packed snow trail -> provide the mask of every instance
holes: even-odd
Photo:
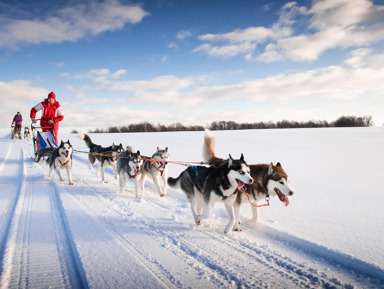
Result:
[[[30,143],[0,139],[3,150],[0,154],[0,178],[1,210],[0,220],[2,261],[1,288],[231,288],[383,288],[384,277],[380,278],[380,271],[370,274],[351,263],[343,264],[337,253],[319,249],[315,252],[299,246],[301,242],[270,229],[264,225],[225,237],[223,231],[227,219],[211,218],[201,226],[196,226],[192,220],[189,204],[183,194],[170,190],[167,197],[160,199],[151,181],[147,181],[142,200],[135,200],[133,183],[129,183],[127,190],[123,195],[118,194],[118,184],[111,170],[107,169],[109,184],[103,184],[88,167],[88,162],[80,156],[74,155],[73,173],[75,186],[67,186],[67,176],[64,172],[65,181],[61,184],[56,174],[48,178],[48,168],[43,161],[35,163],[33,159],[33,149]]]
[[[41,167],[34,162],[29,151],[25,157],[23,148],[17,144],[11,144],[10,149],[10,157],[4,161],[8,170],[1,172],[2,177],[17,178],[17,180],[10,182],[15,188],[8,190],[15,196],[10,199],[8,207],[9,217],[4,219],[8,221],[8,230],[3,236],[8,239],[2,241],[6,250],[3,255],[3,268],[1,282],[2,288],[24,288],[53,287],[82,288],[86,287],[86,280],[82,277],[76,261],[76,253],[72,252],[71,241],[65,233],[65,225],[62,218],[59,202],[53,181],[42,177]],[[49,278],[42,278],[42,276],[49,276]]]

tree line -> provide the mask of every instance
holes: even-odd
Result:
[[[276,122],[268,121],[270,122],[240,123],[233,121],[214,121],[207,127],[211,130],[235,130],[258,129],[273,129],[296,128],[313,128],[336,127],[369,127],[374,125],[372,116],[365,116],[361,117],[353,116],[342,116],[332,122],[328,122],[324,120],[312,120],[303,122],[284,120]],[[105,129],[100,129],[90,130],[89,133],[115,133],[138,132],[171,132],[178,131],[203,131],[206,127],[197,125],[184,125],[180,122],[168,125],[159,124],[155,125],[148,122],[142,122],[135,124],[130,124],[122,126],[112,126]],[[74,129],[72,133],[78,133]]]

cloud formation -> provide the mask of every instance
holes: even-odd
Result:
[[[17,47],[24,44],[55,43],[60,43],[66,41],[75,41],[87,35],[97,35],[104,32],[117,30],[123,28],[127,23],[135,24],[143,20],[144,17],[149,14],[138,5],[126,5],[121,3],[117,0],[107,0],[103,1],[75,1],[76,5],[67,6],[53,12],[44,19],[35,19],[33,14],[28,18],[8,19],[6,15],[1,15],[2,19],[2,24],[0,27],[0,47]]]
[[[208,34],[202,35],[198,38],[203,43],[194,49],[193,52],[202,52],[214,57],[227,58],[237,56],[243,56],[247,61],[272,62],[284,60],[301,61],[313,61],[318,59],[321,54],[330,49],[354,47],[352,48],[364,47],[384,39],[384,6],[378,6],[367,0],[325,0],[314,2],[310,9],[298,6],[296,2],[289,2],[281,8],[279,20],[270,27],[251,27],[222,34]],[[304,31],[294,31],[297,19],[308,22],[302,26],[309,27]],[[257,48],[264,45],[264,52],[258,54]]]

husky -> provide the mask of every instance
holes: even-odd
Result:
[[[133,148],[127,147],[126,152],[120,155],[117,161],[117,170],[119,177],[120,194],[124,194],[126,184],[129,179],[133,179],[135,184],[135,188],[136,198],[139,199],[141,198],[141,194],[139,191],[139,184],[141,177],[141,171],[144,163],[143,158],[140,154],[140,151],[134,152]]]
[[[212,166],[208,167],[202,166],[190,166],[185,170],[176,178],[168,178],[168,183],[171,187],[180,189],[186,194],[191,206],[193,216],[197,225],[200,225],[202,220],[207,219],[210,215],[210,207],[219,201],[223,202],[230,218],[230,220],[225,229],[224,233],[228,235],[234,227],[237,217],[234,210],[234,203],[236,200],[238,190],[248,184],[250,184],[254,181],[250,174],[250,169],[245,160],[242,153],[240,159],[234,160],[231,155],[223,163],[218,166]],[[200,212],[202,207],[202,213]]]
[[[251,176],[254,180],[252,184],[243,188],[243,191],[238,191],[236,201],[233,205],[238,217],[241,205],[248,202],[247,194],[251,201],[258,203],[264,200],[269,200],[269,196],[276,197],[287,207],[289,204],[289,196],[292,196],[294,193],[290,186],[288,176],[282,167],[279,161],[276,165],[270,164],[249,164]],[[203,160],[213,166],[219,166],[223,164],[225,160],[217,157],[215,154],[215,138],[211,131],[205,129],[205,134],[203,148]],[[248,225],[253,225],[258,221],[259,213],[259,208],[251,204],[251,208],[253,217],[245,223]],[[238,218],[235,225],[235,230],[241,231]]]
[[[65,142],[61,141],[61,142],[58,148],[54,149],[47,159],[46,162],[49,166],[49,179],[50,177],[51,179],[53,170],[55,170],[58,175],[60,179],[60,181],[64,181],[64,179],[62,175],[60,170],[65,168],[67,171],[68,178],[69,182],[69,185],[74,185],[73,181],[72,180],[72,156],[73,150],[72,146],[69,141]]]
[[[157,190],[161,197],[165,197],[167,190],[167,179],[168,169],[167,165],[169,160],[168,146],[163,150],[157,147],[157,151],[153,154],[151,158],[144,157],[144,163],[141,174],[140,181],[140,187],[142,192],[144,189],[144,185],[146,177],[150,176],[153,180]],[[163,182],[163,186],[161,189],[159,182],[160,176]]]
[[[24,130],[24,139],[28,139],[26,138],[30,139],[31,137],[31,132],[29,128],[30,127],[25,127]]]
[[[103,147],[100,145],[94,144],[91,139],[87,134],[79,134],[78,137],[83,140],[84,140],[86,144],[90,150],[88,157],[89,157],[89,169],[91,170],[93,165],[97,162],[99,163],[97,170],[96,176],[99,177],[99,172],[101,169],[101,177],[104,183],[108,183],[105,177],[105,167],[111,166],[114,172],[116,173],[115,178],[117,179],[118,176],[116,166],[118,155],[123,153],[124,149],[122,144],[116,145],[113,142],[112,146],[107,147]]]

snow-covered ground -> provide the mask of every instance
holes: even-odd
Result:
[[[288,174],[295,193],[290,199],[290,205],[286,208],[278,199],[272,199],[270,207],[260,208],[260,224],[252,228],[243,225],[243,232],[233,232],[228,238],[222,234],[228,218],[223,206],[217,204],[211,217],[200,226],[196,226],[192,217],[187,199],[183,193],[169,189],[166,198],[160,198],[151,180],[147,181],[142,200],[135,199],[133,182],[129,183],[125,195],[118,194],[118,182],[114,177],[111,169],[107,169],[108,184],[103,184],[100,178],[96,178],[96,169],[89,171],[85,144],[73,134],[61,135],[62,140],[69,139],[78,152],[74,156],[73,174],[74,186],[68,186],[65,172],[65,182],[61,183],[56,175],[48,179],[48,168],[43,161],[36,163],[33,159],[32,141],[11,141],[8,135],[0,138],[0,224],[1,288],[291,288],[384,288],[384,209],[384,128],[329,128],[321,129],[259,130],[237,131],[215,131],[217,156],[227,157],[229,152],[236,158],[243,152],[248,164],[280,162]],[[133,146],[145,155],[152,155],[158,146],[162,148],[168,147],[173,161],[200,162],[204,132],[173,132],[169,133],[106,134],[89,134],[95,143],[108,147],[113,142]],[[169,176],[175,177],[187,167],[169,163]],[[240,218],[244,221],[252,215],[247,204],[242,209]]]

